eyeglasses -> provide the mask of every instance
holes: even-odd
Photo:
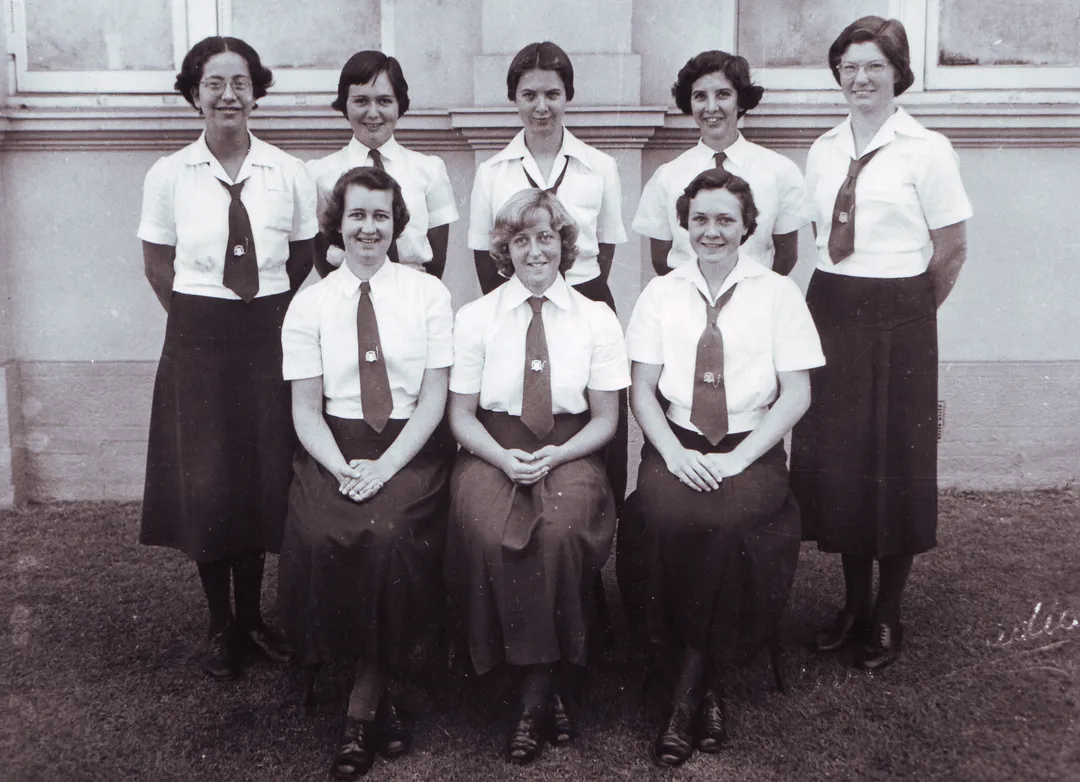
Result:
[[[235,77],[228,81],[222,78],[211,77],[201,81],[199,84],[214,96],[219,96],[223,94],[227,86],[231,86],[233,93],[239,95],[252,93],[253,85],[251,79],[247,77]]]
[[[882,75],[885,71],[889,64],[885,62],[877,61],[861,64],[847,62],[840,64],[838,69],[840,74],[846,78],[854,78],[858,73],[860,69],[864,69],[868,76],[875,77]]]

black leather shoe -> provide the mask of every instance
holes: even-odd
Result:
[[[388,758],[398,758],[408,753],[411,749],[412,737],[406,725],[398,713],[392,698],[389,694],[384,694],[380,702],[376,717],[377,740],[376,745],[378,753]]]
[[[550,719],[550,727],[548,739],[553,746],[565,746],[573,743],[576,737],[576,727],[566,708],[565,703],[560,693],[556,692],[551,695],[549,703]]]
[[[681,765],[692,755],[693,749],[693,713],[689,705],[680,702],[675,704],[670,717],[653,745],[653,757],[657,764],[666,767],[676,767]]]
[[[902,648],[903,628],[899,623],[892,625],[885,622],[876,622],[874,628],[870,643],[864,647],[862,656],[857,660],[857,665],[861,670],[876,671],[884,668],[897,659]]]
[[[698,715],[696,748],[700,751],[711,754],[718,753],[726,737],[726,722],[723,701],[719,694],[714,689],[708,689],[705,694],[700,705]]]
[[[531,762],[541,754],[545,738],[545,724],[547,715],[543,709],[526,709],[523,713],[507,740],[506,751],[509,761],[520,764]]]
[[[830,652],[838,650],[851,643],[858,643],[866,639],[869,628],[868,617],[843,609],[837,615],[831,625],[818,633],[815,639],[815,647],[818,652]]]
[[[243,638],[248,647],[252,650],[276,662],[290,662],[295,656],[295,651],[282,635],[272,629],[264,623],[260,622],[254,629],[242,631]]]
[[[331,777],[340,782],[352,782],[365,774],[374,765],[375,753],[372,746],[374,730],[374,723],[370,721],[362,721],[347,717],[345,726],[338,749],[330,770]]]
[[[226,680],[235,678],[239,675],[240,670],[234,646],[233,632],[231,627],[227,627],[210,635],[205,648],[200,658],[201,666],[206,673],[217,680]]]

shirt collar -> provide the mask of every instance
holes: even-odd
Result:
[[[769,270],[765,267],[753,260],[740,248],[739,256],[735,266],[729,274],[718,293],[717,298],[727,290],[743,280],[767,274]],[[708,299],[709,295],[708,286],[701,272],[697,262],[682,264],[674,269],[668,276],[677,279],[683,280],[692,285],[704,296]]]
[[[347,147],[350,165],[353,167],[373,164],[370,155],[370,148],[360,142],[353,135]],[[383,158],[394,161],[400,161],[403,157],[402,152],[403,148],[392,135],[378,150]]]
[[[505,312],[519,306],[535,295],[524,286],[515,274],[498,289],[500,298],[498,304],[498,309]],[[570,306],[570,289],[561,272],[549,288],[541,295],[545,297],[561,309],[568,310]]]
[[[925,137],[927,130],[902,107],[897,107],[895,112],[885,121],[863,151],[863,155],[892,141],[897,134],[915,137]],[[847,153],[854,159],[854,138],[851,126],[851,118],[850,113],[842,123],[826,132],[823,137],[835,137]]]
[[[589,160],[589,154],[587,145],[571,133],[568,129],[564,127],[562,143],[556,157],[572,157],[577,160],[590,170],[593,170]],[[493,162],[518,160],[526,158],[534,158],[525,143],[525,133],[523,129],[513,138],[505,148],[492,157]]]
[[[338,291],[346,298],[350,298],[354,296],[360,287],[361,281],[348,267],[347,262],[343,261],[341,265],[327,276],[326,280],[331,280]],[[370,279],[373,296],[382,286],[390,284],[395,272],[392,268],[394,264],[387,259]]]
[[[235,181],[239,182],[247,178],[252,166],[268,167],[277,167],[277,161],[272,153],[273,148],[249,132],[249,151],[243,163],[240,171]],[[210,166],[216,177],[223,179],[227,178],[223,169],[210,150],[206,141],[205,130],[196,141],[188,147],[185,162],[188,165],[196,166],[205,164]]]
[[[750,143],[739,132],[735,141],[723,151],[735,164],[741,166],[746,163],[746,157]],[[699,139],[697,145],[693,148],[696,156],[700,157],[703,165],[706,160],[713,161],[717,151],[706,145],[703,140]]]

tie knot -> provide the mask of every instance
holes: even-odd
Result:
[[[719,169],[723,169],[723,164],[727,158],[726,153],[721,151],[714,154],[715,168]]]
[[[361,281],[360,286],[360,291],[363,296],[370,296],[371,292],[371,287],[369,281]]]
[[[372,163],[374,167],[380,169],[384,169],[384,165],[381,153],[377,150],[372,149],[369,153]]]
[[[247,180],[243,180],[234,184],[229,184],[222,181],[221,183],[229,192],[233,200],[239,200],[244,186]]]
[[[546,301],[546,297],[540,296],[533,296],[528,299],[528,302],[534,314],[540,314],[544,303]]]

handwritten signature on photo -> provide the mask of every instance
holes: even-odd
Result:
[[[1044,609],[1044,603],[1038,602],[1027,620],[1014,626],[1010,634],[1003,628],[995,641],[988,642],[991,646],[1002,647],[1007,647],[1015,643],[1022,642],[1041,637],[1048,639],[1052,638],[1055,633],[1066,633],[1074,630],[1080,626],[1080,618],[1070,618],[1070,614],[1077,614],[1063,609],[1059,614],[1056,607]]]

